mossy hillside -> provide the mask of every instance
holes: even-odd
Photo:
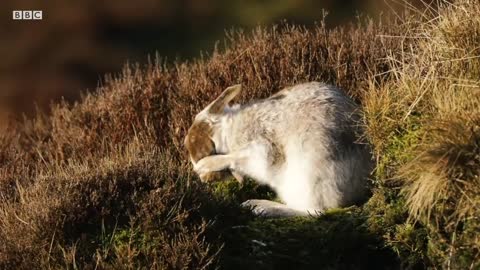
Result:
[[[66,256],[70,261],[63,266],[81,267],[83,258],[93,249],[101,267],[114,269],[123,268],[140,268],[146,265],[158,264],[163,267],[182,268],[192,260],[190,252],[183,254],[174,251],[192,247],[191,239],[195,239],[205,257],[211,252],[217,253],[216,267],[223,269],[290,269],[294,267],[301,269],[394,269],[400,264],[396,255],[389,247],[384,246],[381,233],[372,229],[368,220],[368,214],[360,207],[330,210],[319,217],[304,217],[273,219],[255,218],[248,210],[239,207],[238,202],[251,198],[276,199],[274,193],[266,187],[257,185],[251,181],[247,181],[242,185],[232,179],[225,182],[214,183],[207,188],[212,191],[210,200],[204,202],[201,208],[203,218],[209,215],[215,216],[214,222],[200,222],[198,227],[184,233],[193,238],[179,239],[169,237],[166,232],[181,229],[180,224],[195,216],[195,211],[184,215],[185,220],[179,220],[175,210],[179,205],[175,206],[162,217],[160,212],[155,223],[149,224],[132,217],[128,220],[100,221],[83,233],[82,240],[71,246],[67,245],[65,250],[66,254],[71,254],[71,248],[78,249],[74,257]],[[172,259],[167,261],[158,261],[161,252],[171,252]],[[207,243],[224,243],[221,249]],[[209,265],[214,261],[198,261],[198,264]]]
[[[393,269],[399,265],[396,254],[388,247],[384,246],[382,231],[369,224],[368,215],[363,208],[355,206],[347,209],[332,209],[326,212],[319,217],[304,217],[269,219],[254,217],[244,209],[231,209],[236,213],[227,215],[220,213],[216,222],[223,223],[214,225],[215,235],[221,235],[222,240],[225,244],[219,255],[219,264],[222,269],[290,269],[294,268],[305,269]],[[237,205],[249,198],[278,200],[274,192],[267,187],[258,185],[249,180],[240,185],[235,179],[211,184],[214,196],[219,200]]]
[[[402,244],[411,243],[414,233],[412,229],[402,229],[402,222],[405,217],[405,208],[395,209],[391,203],[380,217],[377,212],[377,219],[372,219],[372,201],[365,207],[354,207],[343,209],[331,209],[319,217],[306,217],[271,219],[258,218],[251,215],[248,210],[238,207],[238,203],[249,198],[276,199],[274,193],[266,187],[259,186],[248,180],[242,185],[233,180],[211,184],[211,188],[216,207],[207,211],[203,208],[204,214],[214,209],[215,222],[205,226],[202,232],[207,242],[220,242],[225,243],[218,254],[217,268],[226,269],[289,269],[293,267],[301,269],[397,269],[401,263],[396,250],[385,240],[398,240],[399,235],[403,236]],[[153,263],[150,257],[156,257],[159,249],[175,242],[166,242],[162,235],[166,229],[158,224],[148,229],[131,224],[124,224],[122,228],[116,224],[97,232],[97,253],[108,267],[108,262],[121,267],[120,261],[134,268]],[[418,258],[412,258],[408,265],[418,265]],[[375,205],[377,210],[385,205]],[[164,223],[165,227],[173,223]],[[391,239],[392,235],[398,239]],[[170,266],[175,264],[168,262]]]
[[[382,244],[382,239],[376,234],[369,231],[366,221],[366,216],[360,208],[354,207],[348,209],[334,209],[319,217],[305,217],[270,219],[256,218],[244,224],[228,228],[224,233],[225,245],[220,257],[220,265],[225,269],[366,269],[392,269],[398,266],[396,255]]]

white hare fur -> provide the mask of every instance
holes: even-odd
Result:
[[[262,184],[268,185],[275,190],[282,203],[264,200],[250,200],[242,204],[252,208],[255,214],[272,217],[317,214],[326,209],[351,205],[366,198],[366,181],[371,169],[372,161],[368,146],[357,141],[362,131],[358,122],[359,118],[358,106],[340,90],[332,86],[316,82],[311,82],[287,88],[266,99],[254,101],[244,105],[227,105],[241,90],[241,86],[237,85],[227,88],[220,96],[197,115],[185,141],[190,154],[197,148],[201,148],[200,134],[194,134],[193,127],[201,123],[206,127],[203,131],[213,146],[212,154],[197,160],[191,157],[194,169],[202,178],[209,173],[230,170],[237,179],[247,176]]]

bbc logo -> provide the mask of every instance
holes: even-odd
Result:
[[[12,16],[13,16],[13,20],[42,20],[43,16],[43,12],[40,10],[14,10]]]

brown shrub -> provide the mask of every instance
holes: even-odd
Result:
[[[183,137],[193,115],[227,86],[237,83],[243,83],[246,90],[239,101],[267,96],[280,88],[299,82],[317,80],[333,83],[347,90],[352,95],[358,98],[368,76],[388,70],[388,66],[382,59],[386,57],[388,52],[400,50],[400,43],[380,37],[400,30],[392,26],[386,27],[369,22],[365,27],[353,26],[349,29],[339,28],[328,32],[322,25],[312,30],[291,26],[275,27],[271,29],[259,28],[249,37],[239,32],[229,34],[230,47],[223,52],[217,50],[209,60],[198,60],[192,63],[180,63],[172,67],[165,67],[159,59],[142,70],[137,67],[126,67],[123,73],[115,78],[109,78],[97,92],[88,95],[77,105],[71,107],[65,104],[56,105],[53,109],[53,115],[47,122],[47,135],[45,140],[54,145],[48,147],[63,155],[60,159],[64,160],[74,155],[72,147],[79,146],[75,151],[79,155],[99,148],[106,138],[112,143],[120,143],[134,134],[135,130],[143,130],[151,122],[155,128],[159,144],[166,145],[173,143],[180,149],[179,138]],[[42,141],[39,137],[29,141],[29,137],[45,128],[34,127],[24,137],[29,147]]]
[[[208,194],[195,182],[185,182],[189,175],[182,174],[182,166],[168,158],[168,153],[162,152],[147,140],[137,138],[124,146],[117,147],[100,159],[87,156],[79,160],[70,160],[62,165],[53,165],[44,170],[40,169],[32,184],[25,188],[17,185],[18,201],[2,201],[2,206],[0,227],[0,267],[5,268],[26,269],[56,267],[72,267],[89,268],[102,267],[129,262],[133,267],[142,262],[158,269],[175,268],[203,267],[211,263],[215,251],[203,240],[206,223],[198,213],[198,208],[208,199],[201,194]],[[128,256],[124,256],[131,243],[125,240],[114,242],[115,238],[122,237],[122,231],[129,237],[136,237],[135,230],[142,231],[141,237],[155,238],[150,247],[139,248],[135,246],[137,250]]]

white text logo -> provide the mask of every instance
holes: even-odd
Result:
[[[14,10],[12,14],[13,21],[14,20],[42,20],[43,15],[43,11],[39,10]]]

